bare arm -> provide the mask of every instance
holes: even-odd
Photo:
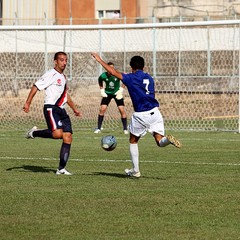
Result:
[[[103,89],[104,88],[103,83],[103,81],[102,81],[100,76],[99,75],[98,82],[100,89]]]
[[[38,90],[36,86],[34,85],[33,85],[30,91],[26,101],[23,107],[24,112],[28,113],[30,109],[30,107],[32,100],[37,92]]]
[[[68,93],[67,98],[67,103],[73,111],[76,116],[82,116],[81,112],[77,109],[72,99]]]
[[[122,80],[122,74],[115,69],[109,66],[106,62],[102,60],[100,56],[96,53],[92,53],[91,55],[107,70],[110,74],[116,77],[121,80]]]

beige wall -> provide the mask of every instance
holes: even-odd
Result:
[[[240,1],[238,0],[200,0],[202,1],[196,0],[185,0],[181,1],[163,0],[158,0],[157,2],[157,6],[154,11],[154,15],[159,18],[169,17],[182,16],[192,17],[195,16],[206,16],[217,17],[222,18],[226,16],[232,16],[235,14],[233,13],[239,14],[240,12]]]
[[[45,19],[45,13],[47,18],[52,19],[56,18],[55,17],[55,1],[53,0],[3,0],[3,14],[2,16],[4,20],[3,21],[3,25],[14,25],[12,24],[24,25],[28,24],[29,25],[34,24],[32,25],[39,24],[44,24],[45,22],[44,17]],[[16,15],[17,13],[17,17],[22,20],[16,21]]]
[[[122,1],[118,0],[95,0],[95,9],[98,10],[115,10],[120,9],[120,2]]]
[[[153,16],[153,10],[154,8],[157,4],[157,0],[138,0],[137,4],[139,9],[138,16],[144,18],[148,18]]]

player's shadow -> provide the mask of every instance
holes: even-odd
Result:
[[[95,172],[90,175],[96,175],[107,176],[121,178],[126,178],[127,177],[126,174],[114,173],[100,172]]]
[[[162,180],[166,180],[170,178],[171,177],[154,177],[142,176],[139,178],[132,177],[128,176],[125,174],[115,173],[99,172],[95,172],[91,174],[88,175],[96,175],[107,176],[121,178],[125,178],[134,179],[138,180],[143,178],[145,179],[150,178],[148,179]]]
[[[23,171],[37,172],[41,172],[45,173],[54,172],[55,174],[56,170],[51,169],[47,167],[38,166],[24,165],[19,167],[14,167],[6,169],[6,171],[18,170]]]

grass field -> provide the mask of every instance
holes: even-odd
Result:
[[[58,158],[61,140],[33,139],[28,140],[24,138],[24,132],[5,131],[0,130],[1,151],[0,160],[1,171],[0,178],[1,183],[0,194],[0,238],[4,240],[13,239],[91,239],[194,239],[240,239],[240,134],[216,132],[205,133],[199,132],[168,132],[181,139],[183,146],[180,150],[170,146],[163,148],[158,148],[149,133],[139,142],[140,156],[140,165],[142,177],[138,179],[127,178],[123,170],[131,166],[128,147],[128,137],[117,131],[111,132],[118,139],[118,147],[112,152],[106,152],[100,148],[100,140],[102,135],[111,133],[105,132],[100,135],[95,135],[90,131],[75,131],[71,154],[67,169],[75,174],[71,176],[56,176],[55,172],[58,165]]]

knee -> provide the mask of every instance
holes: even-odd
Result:
[[[56,139],[62,139],[63,135],[64,134],[60,131],[54,131],[52,134],[53,138]]]
[[[137,137],[133,135],[130,134],[129,143],[132,144],[137,144],[139,140],[139,137]]]
[[[121,114],[122,118],[127,118],[126,113],[124,112],[122,113]]]
[[[106,109],[100,109],[99,113],[100,115],[104,115],[106,111]]]
[[[64,134],[63,137],[63,142],[69,144],[73,143],[72,142],[72,134],[70,133],[66,134]]]

